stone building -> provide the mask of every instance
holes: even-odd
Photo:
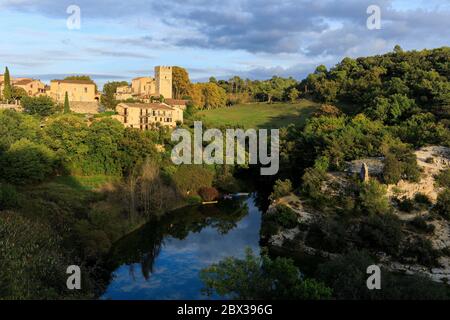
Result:
[[[140,77],[133,79],[130,86],[122,86],[117,88],[115,98],[118,100],[123,101],[128,99],[145,100],[150,100],[151,97],[160,97],[161,95],[166,99],[172,99],[172,67],[158,66],[155,69],[155,78],[149,77]]]
[[[113,116],[113,118],[121,122],[125,127],[134,128],[142,130],[150,130],[157,126],[163,126],[176,127],[177,122],[183,123],[183,111],[182,109],[170,106],[164,103],[120,103],[116,108],[117,115]]]
[[[65,97],[65,93],[68,92],[68,97],[70,102],[87,102],[89,103],[98,102],[99,98],[96,92],[96,86],[93,82],[86,80],[52,80],[48,94],[51,97],[56,101],[60,103],[64,103]]]

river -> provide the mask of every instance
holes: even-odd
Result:
[[[245,255],[246,248],[250,248],[259,255],[260,245],[261,210],[256,206],[255,196],[251,196],[222,202],[216,205],[198,206],[188,207],[176,210],[164,216],[160,219],[150,222],[141,228],[117,242],[113,247],[109,255],[107,264],[110,275],[107,287],[100,299],[142,300],[153,299],[188,299],[193,300],[227,298],[216,296],[209,297],[202,293],[203,284],[199,277],[200,270],[229,256],[241,258]]]

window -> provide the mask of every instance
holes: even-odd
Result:
[[[127,117],[125,115],[124,119],[124,123],[127,123]]]
[[[124,108],[124,115],[128,115],[128,109],[126,108]]]
[[[88,92],[88,88],[86,86],[84,89],[85,94],[86,93]]]

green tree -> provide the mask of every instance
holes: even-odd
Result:
[[[290,180],[289,179],[283,180],[285,181],[278,179],[275,183],[272,194],[271,193],[270,198],[271,200],[275,200],[288,195],[292,192],[292,184]]]
[[[450,189],[446,188],[445,190],[441,192],[438,196],[437,202],[435,206],[435,210],[442,216],[446,219],[450,221]]]
[[[55,112],[55,103],[50,97],[46,96],[40,96],[38,97],[24,97],[21,102],[23,108],[26,113],[43,117],[49,116]]]
[[[112,82],[107,82],[103,87],[103,92],[101,96],[101,102],[105,108],[109,109],[110,110],[114,110],[118,102],[115,98],[116,91],[118,87],[125,86],[129,86],[128,82],[124,81],[118,82],[119,81],[116,81]]]
[[[22,138],[25,138],[31,141],[37,141],[40,136],[41,131],[39,121],[32,116],[22,113],[17,112],[13,110],[4,110],[0,112],[0,154],[8,149],[9,149],[10,145]]]
[[[361,212],[368,215],[373,214],[384,214],[390,212],[390,207],[388,199],[386,195],[387,191],[385,186],[381,184],[375,179],[371,179],[368,183],[361,184],[359,195],[359,204]]]
[[[281,258],[271,259],[267,256],[255,256],[249,248],[246,253],[245,259],[241,260],[236,258],[227,258],[218,263],[202,270],[200,276],[205,285],[204,291],[209,294],[217,293],[222,296],[232,297],[232,299],[253,300],[274,300],[278,299],[293,300],[297,300],[301,299],[308,300],[328,299],[331,298],[332,291],[321,283],[313,279],[305,278],[295,265],[291,259]]]
[[[0,173],[0,178],[15,184],[19,184],[36,183],[41,182],[50,177],[55,173],[58,168],[58,160],[53,151],[43,145],[37,144],[26,139],[22,139],[12,144],[8,151],[3,154],[0,159],[1,166]]]
[[[289,92],[289,101],[290,99],[291,103],[293,103],[297,100],[299,96],[299,92],[296,88],[292,88]]]
[[[66,114],[70,113],[70,105],[69,101],[68,92],[65,92],[64,110],[65,115]]]
[[[7,102],[11,100],[12,98],[12,88],[10,74],[8,67],[6,67],[5,70],[4,76],[4,80],[3,99],[7,101]]]

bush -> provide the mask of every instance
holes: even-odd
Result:
[[[46,226],[30,221],[15,213],[5,212],[0,215],[0,254],[0,299],[57,299],[67,294],[65,269],[72,263],[66,261],[60,245],[60,239]]]
[[[435,250],[432,245],[431,241],[427,239],[416,238],[407,245],[404,249],[401,255],[402,259],[406,257],[415,259],[417,263],[430,267],[438,266],[439,251]]]
[[[48,148],[46,146],[34,143],[26,139],[22,139],[12,144],[8,151],[3,154],[0,160],[1,169],[0,170],[0,177],[15,184],[39,183],[52,176],[58,166],[58,162],[55,153]]]
[[[414,228],[420,231],[427,233],[433,233],[435,229],[435,226],[427,223],[425,218],[423,217],[415,217],[410,223]]]
[[[414,201],[408,198],[403,198],[405,199],[397,199],[398,210],[409,213],[413,211],[415,209],[415,205]]]
[[[38,115],[43,117],[51,115],[55,112],[55,105],[53,101],[50,97],[46,96],[41,96],[39,97],[23,97],[21,101],[22,107],[24,108],[25,112],[29,114]]]
[[[420,193],[416,193],[414,197],[414,201],[418,204],[422,206],[428,207],[428,206],[432,205],[432,201],[430,199],[426,194]]]
[[[446,189],[438,195],[437,202],[434,209],[435,209],[437,213],[438,213],[445,218],[445,219],[450,220],[450,189]]]
[[[219,192],[213,187],[203,187],[198,190],[198,193],[203,200],[206,201],[212,201],[216,200],[219,196]]]
[[[387,190],[385,186],[381,184],[377,181],[372,179],[367,183],[362,184],[359,194],[359,204],[361,212],[368,215],[373,214],[384,214],[390,211],[390,207],[388,199],[386,195]]]
[[[200,165],[181,165],[176,172],[171,176],[179,192],[183,195],[195,195],[198,190],[203,187],[211,187],[213,182],[214,177],[214,173],[206,168]]]
[[[323,197],[321,190],[322,183],[326,180],[326,175],[324,171],[319,169],[313,168],[307,168],[302,178],[302,187],[303,191],[313,199],[319,199]]]
[[[201,203],[202,202],[202,198],[199,196],[196,195],[192,196],[188,196],[186,199],[187,204],[190,205],[196,205]]]
[[[391,154],[389,154],[385,157],[384,164],[383,178],[386,184],[397,184],[401,179],[403,170],[401,162],[397,160],[395,156]]]
[[[395,216],[391,214],[386,214],[384,215],[373,215],[367,218],[362,223],[359,236],[367,247],[371,249],[381,250],[392,255],[397,255],[400,244],[403,238],[403,235],[401,225],[401,221]]]
[[[281,198],[290,194],[292,190],[292,185],[291,180],[287,179],[283,181],[281,180],[277,180],[274,185],[272,194],[270,196],[270,200],[275,200]]]
[[[0,184],[0,211],[2,210],[13,209],[18,207],[19,205],[19,201],[18,194],[14,186],[7,184]]]
[[[277,206],[276,211],[274,218],[276,223],[285,228],[291,229],[296,227],[298,222],[298,218],[296,213],[291,209],[288,207],[284,205],[281,205]]]
[[[443,171],[438,175],[436,177],[436,181],[438,185],[438,186],[448,188],[450,187],[450,169],[447,169]]]

